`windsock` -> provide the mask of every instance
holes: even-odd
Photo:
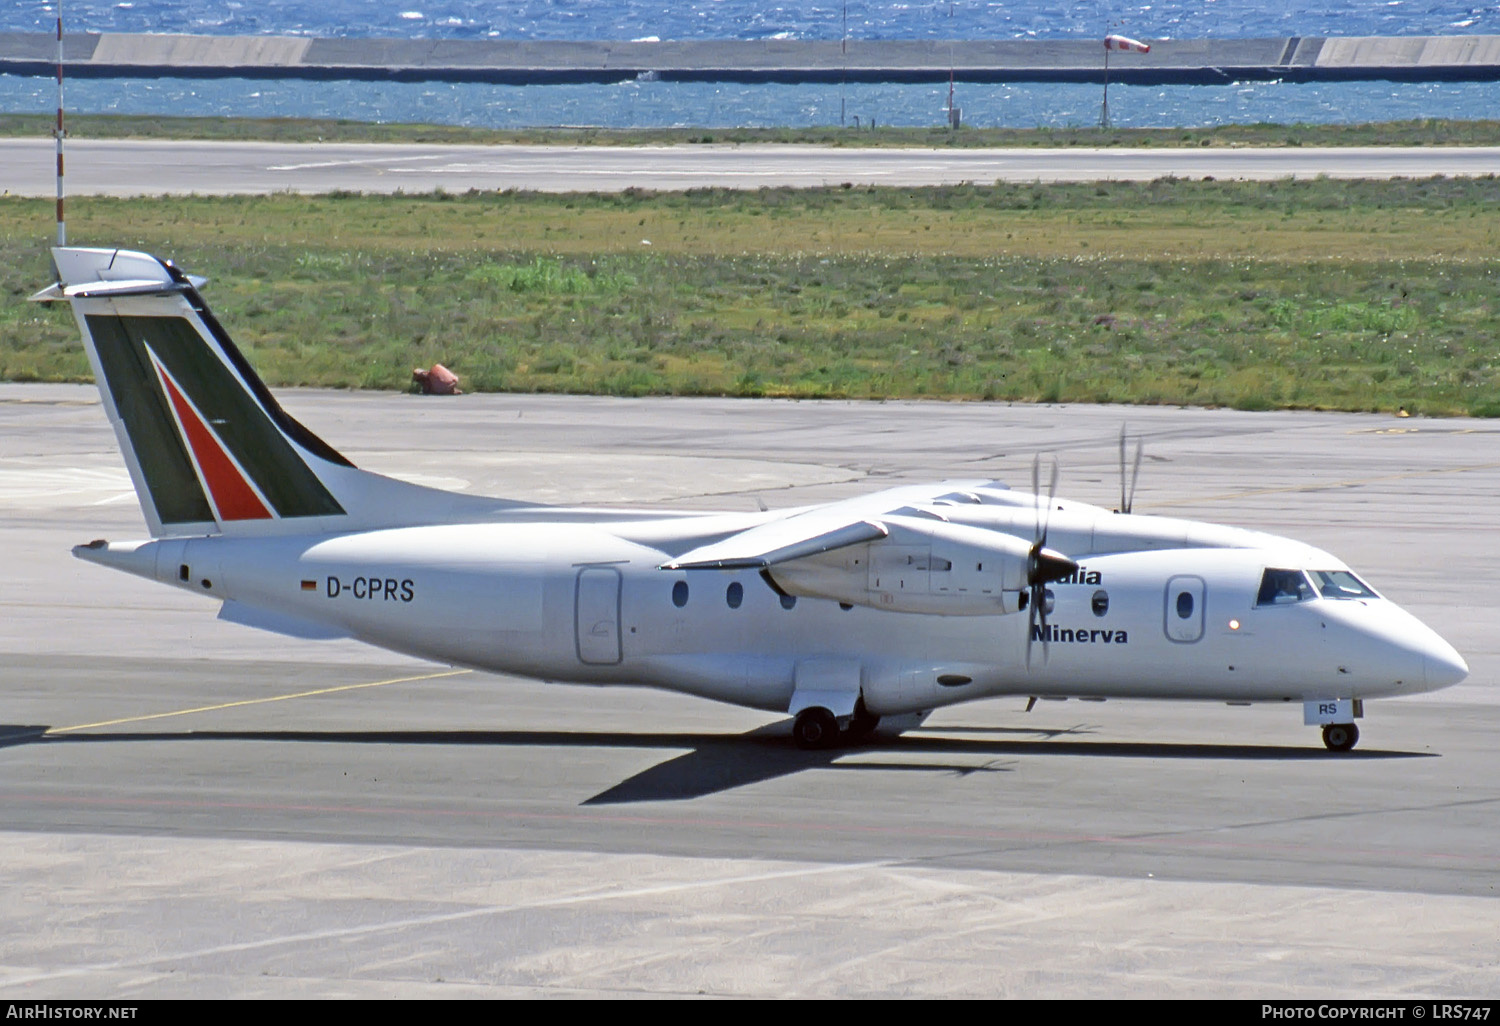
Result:
[[[1106,50],[1136,51],[1145,53],[1150,51],[1150,45],[1121,35],[1110,34],[1105,37],[1104,46]]]

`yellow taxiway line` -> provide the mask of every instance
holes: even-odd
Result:
[[[324,688],[283,695],[237,701],[178,710],[49,729],[44,736],[87,729],[139,722],[260,704],[283,701],[409,682],[429,680],[471,673],[467,668],[420,675]]]

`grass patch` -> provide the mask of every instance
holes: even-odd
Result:
[[[1500,180],[1440,179],[1381,182],[1188,182],[970,186],[924,189],[729,190],[583,195],[484,193],[378,197],[356,195],[141,199],[78,198],[69,207],[74,242],[146,248],[212,278],[206,297],[270,383],[402,389],[412,367],[443,361],[472,389],[582,392],[1184,403],[1249,408],[1406,409],[1478,416],[1500,415],[1500,245]],[[47,279],[48,201],[0,198],[0,377],[11,380],[87,380],[88,370],[68,311],[24,303]]]
[[[637,283],[631,275],[622,273],[597,273],[597,267],[588,270],[564,265],[561,260],[537,257],[527,264],[505,264],[487,260],[477,265],[464,276],[467,281],[478,285],[546,296],[595,294],[600,295],[615,295]]]

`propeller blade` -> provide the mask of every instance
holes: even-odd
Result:
[[[1126,459],[1127,437],[1127,424],[1122,423],[1119,439],[1120,502],[1118,510],[1123,513],[1130,513],[1126,484]]]
[[[1133,468],[1127,478],[1126,460],[1127,454],[1127,425],[1122,423],[1119,444],[1120,498],[1118,512],[1126,514],[1132,513],[1134,497],[1143,454],[1143,441],[1138,435]]]
[[[1029,673],[1032,667],[1032,659],[1034,640],[1039,632],[1042,639],[1042,664],[1046,665],[1049,655],[1049,646],[1045,604],[1045,585],[1037,584],[1029,589],[1026,653],[1026,667]]]
[[[1049,633],[1046,617],[1046,583],[1069,576],[1077,570],[1077,563],[1062,554],[1046,549],[1047,532],[1059,476],[1059,463],[1053,456],[1045,512],[1041,509],[1042,497],[1040,489],[1040,454],[1033,460],[1032,479],[1036,514],[1034,539],[1027,556],[1028,616],[1026,650],[1026,667],[1031,670],[1034,639],[1039,632],[1042,639],[1042,658],[1044,666],[1049,656]]]
[[[1132,511],[1134,498],[1143,455],[1143,440],[1138,437],[1127,503],[1123,510],[1128,514]]]
[[[1041,545],[1045,547],[1047,536],[1047,528],[1050,521],[1050,515],[1054,502],[1059,474],[1058,460],[1054,457],[1052,461],[1052,466],[1048,494],[1046,516],[1042,519],[1041,532],[1039,538]]]
[[[1047,611],[1046,604],[1047,592],[1044,584],[1038,584],[1036,588],[1038,593],[1036,604],[1039,609],[1039,622],[1042,638],[1042,662],[1045,667],[1049,661],[1050,654],[1049,645],[1049,639],[1050,633],[1047,622]]]
[[[1040,487],[1040,455],[1036,454],[1034,458],[1032,470],[1032,480],[1034,500],[1034,544],[1041,540],[1041,510]]]
[[[1026,642],[1026,667],[1029,673],[1032,663],[1032,649],[1036,623],[1036,602],[1029,602]]]

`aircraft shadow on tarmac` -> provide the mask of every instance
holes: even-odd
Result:
[[[810,770],[924,772],[962,776],[1009,771],[1013,766],[973,760],[984,757],[1055,756],[1237,761],[1362,760],[1435,757],[1436,753],[1367,749],[1338,754],[1318,748],[1269,745],[1097,741],[1072,739],[1094,733],[1086,725],[1058,730],[1030,728],[918,728],[896,738],[875,738],[845,747],[808,751],[791,745],[787,720],[739,734],[585,731],[272,731],[105,732],[49,735],[45,726],[0,725],[0,748],[33,744],[81,744],[189,741],[247,741],[357,744],[646,749],[685,749],[689,750],[632,776],[583,801],[585,806],[693,799]],[[1025,739],[953,736],[968,733],[1023,735]],[[879,760],[881,755],[900,755],[901,761]]]

